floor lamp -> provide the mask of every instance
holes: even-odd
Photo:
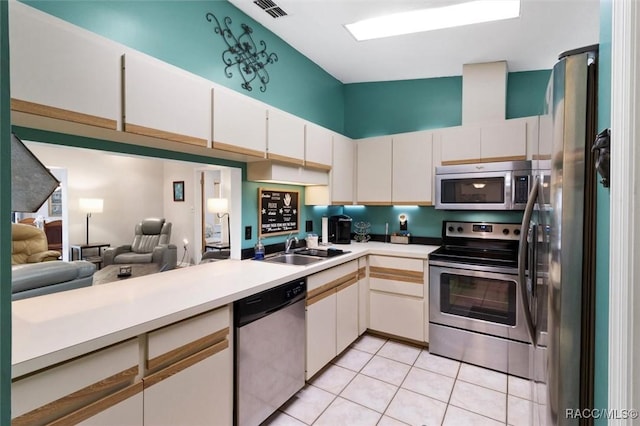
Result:
[[[92,213],[103,213],[103,199],[89,198],[79,198],[79,206],[81,211],[86,213],[86,244],[89,245],[89,220]]]
[[[230,246],[230,229],[228,207],[228,199],[224,198],[209,198],[207,201],[207,210],[211,213],[215,213],[220,219],[226,215],[227,217],[227,229],[229,244]]]

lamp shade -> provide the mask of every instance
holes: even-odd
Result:
[[[103,199],[91,198],[79,198],[79,207],[82,212],[89,213],[103,213]]]
[[[224,198],[208,198],[207,201],[207,210],[211,213],[228,213],[228,199]]]

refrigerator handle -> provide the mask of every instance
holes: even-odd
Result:
[[[526,263],[528,252],[528,238],[530,223],[534,207],[537,201],[539,188],[539,179],[537,175],[534,180],[533,187],[529,195],[522,222],[520,232],[518,256],[518,283],[520,287],[521,300],[523,305],[523,310],[526,323],[526,327],[534,347],[536,346],[536,334],[534,328],[533,321],[528,298],[528,294],[526,282]]]

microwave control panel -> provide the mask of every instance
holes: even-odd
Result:
[[[514,204],[526,204],[528,200],[529,190],[529,178],[528,174],[523,176],[514,176],[514,198],[513,200]]]

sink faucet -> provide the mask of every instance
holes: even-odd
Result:
[[[289,234],[285,241],[285,253],[289,253],[293,242],[295,241],[296,245],[298,242],[298,238],[295,236],[293,236],[293,232]]]

